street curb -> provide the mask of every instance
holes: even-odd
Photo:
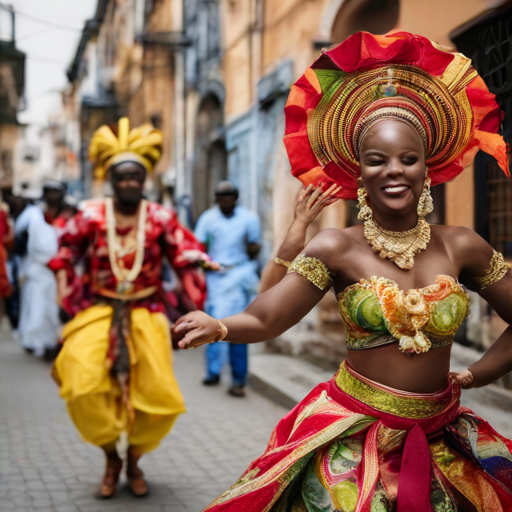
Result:
[[[260,353],[250,357],[249,385],[258,392],[287,409],[291,409],[307,396],[312,389],[321,382],[325,382],[331,379],[335,372],[331,371],[326,371],[311,363],[291,356],[276,354]]]

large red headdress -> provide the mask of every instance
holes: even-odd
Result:
[[[338,197],[354,200],[357,196],[358,158],[359,142],[372,124],[381,118],[397,118],[409,123],[416,128],[424,144],[426,159],[433,185],[453,180],[472,161],[479,149],[495,157],[503,171],[509,176],[507,149],[504,140],[498,133],[501,121],[501,112],[495,98],[471,64],[470,60],[461,54],[447,52],[424,37],[402,32],[380,37],[360,31],[339,45],[323,53],[293,86],[285,109],[286,125],[284,141],[291,165],[292,173],[305,184],[335,183],[343,185]]]

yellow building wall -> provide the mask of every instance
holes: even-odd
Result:
[[[251,64],[249,37],[243,37],[233,42],[232,46],[226,51],[224,63],[225,85],[226,90],[225,115],[227,119],[233,118],[243,114],[250,108],[252,102],[253,92],[253,84],[251,78]]]
[[[319,54],[313,47],[313,41],[318,34],[321,17],[324,7],[328,2],[320,0],[310,0],[306,1],[300,0],[267,0],[265,14],[265,26],[263,40],[263,73],[271,72],[277,63],[287,58],[294,58],[294,74],[297,79]]]
[[[228,121],[247,112],[253,102],[256,85],[261,78],[270,72],[282,61],[289,58],[294,59],[294,74],[297,79],[318,54],[313,48],[312,42],[318,35],[320,21],[324,8],[332,0],[263,0],[262,18],[258,18],[256,0],[223,0],[221,4],[223,45],[224,49],[223,67],[226,92],[225,114]]]
[[[223,64],[225,90],[226,94],[225,107],[225,118],[229,120],[245,113],[251,106],[253,95],[253,89],[256,78],[254,74],[251,49],[252,29],[252,23],[254,16],[254,0],[224,0],[221,5],[222,24],[221,22],[224,53]]]
[[[125,73],[118,78],[118,89],[125,90],[128,97],[127,107],[132,126],[136,126],[151,121],[152,116],[159,116],[161,123],[159,127],[163,132],[164,136],[162,156],[155,168],[155,174],[162,173],[169,169],[172,160],[174,127],[172,119],[174,95],[174,78],[172,70],[172,54],[166,47],[147,47],[143,53],[141,45],[134,44],[130,52],[131,62],[125,66]],[[147,26],[148,32],[165,32],[171,30],[173,26],[172,12],[172,4],[174,0],[164,0],[155,4],[155,7]]]
[[[499,2],[487,0],[401,0],[401,10],[400,15],[399,28],[410,32],[420,34],[448,47],[455,47],[449,38],[449,33],[456,28],[475,17]]]
[[[458,226],[463,226],[474,229],[474,166],[473,164],[461,174],[453,181],[445,185],[445,223],[449,225]]]

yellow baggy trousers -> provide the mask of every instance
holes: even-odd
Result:
[[[106,360],[109,342],[108,338],[113,309],[109,306],[92,306],[76,315],[63,329],[64,345],[55,362],[52,375],[60,387],[60,396],[66,401],[69,414],[84,440],[98,446],[106,445],[116,440],[122,431],[127,430],[128,419],[126,409],[122,404],[119,386],[106,367]],[[185,404],[172,368],[172,352],[168,319],[161,313],[153,313],[144,308],[138,308],[131,311],[130,381],[130,399],[135,412],[135,420],[128,437],[129,444],[137,446],[143,453],[155,449],[172,427],[178,415],[185,411]]]

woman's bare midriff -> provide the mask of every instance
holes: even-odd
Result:
[[[354,370],[367,378],[379,383],[399,390],[417,393],[434,393],[445,387],[447,383],[447,376],[450,370],[450,357],[451,347],[431,350],[422,354],[407,355],[401,352],[397,343],[364,350],[348,350],[348,361]]]

